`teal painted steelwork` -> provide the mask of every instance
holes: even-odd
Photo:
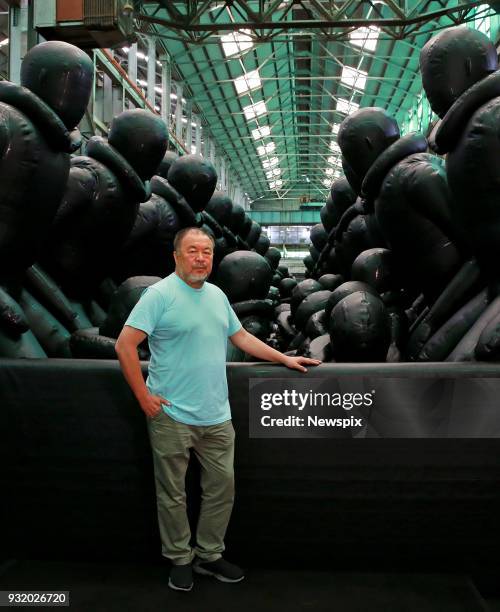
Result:
[[[309,211],[298,210],[300,211],[248,211],[249,216],[255,221],[262,225],[303,225],[316,224],[320,222],[320,215],[319,211],[307,210]]]

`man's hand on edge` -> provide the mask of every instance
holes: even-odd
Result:
[[[313,359],[301,356],[293,357],[288,355],[286,359],[282,364],[291,369],[296,369],[302,372],[307,372],[307,370],[302,364],[308,365],[312,365],[316,366],[322,363],[322,361],[317,359]]]
[[[140,403],[141,408],[146,415],[150,418],[157,416],[162,409],[162,404],[171,405],[171,402],[170,402],[161,396],[157,395],[148,394]]]

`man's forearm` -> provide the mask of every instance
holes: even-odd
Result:
[[[145,384],[136,347],[126,345],[117,348],[116,350],[122,371],[127,382],[131,388],[135,396],[139,402],[147,396],[149,392]]]
[[[286,356],[280,352],[267,345],[256,337],[247,332],[242,340],[237,345],[240,349],[253,356],[264,361],[270,361],[282,363],[286,360]]]

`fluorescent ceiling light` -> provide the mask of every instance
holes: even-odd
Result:
[[[276,185],[277,187],[281,187],[283,183],[284,182],[280,179],[277,179],[276,181]]]
[[[279,163],[279,161],[278,157],[274,157],[269,160],[263,160],[262,164],[264,168],[271,168],[275,166]]]
[[[327,160],[328,163],[335,166],[339,166],[341,165],[338,157],[333,156],[329,156]]]
[[[344,66],[342,70],[341,78],[341,82],[346,85],[355,88],[359,90],[364,90],[366,85],[366,81],[368,74],[367,72],[353,68],[348,66]]]
[[[275,144],[274,142],[270,142],[265,145],[258,146],[257,149],[258,155],[261,156],[265,155],[265,154],[274,152],[275,148]]]
[[[333,168],[329,167],[328,166],[325,170],[326,177],[327,176],[333,176],[334,171]]]
[[[339,153],[341,152],[340,148],[337,142],[333,141],[331,141],[329,146],[331,151]]]
[[[266,105],[264,101],[261,101],[254,104],[247,105],[243,108],[243,112],[247,120],[251,120],[266,113],[267,113],[267,109]]]
[[[274,176],[280,176],[281,174],[281,169],[279,168],[274,168],[272,172]]]
[[[255,71],[248,72],[239,77],[234,80],[234,84],[238,95],[244,94],[250,91],[261,87],[262,85],[259,74],[259,70],[253,70]]]
[[[232,56],[250,49],[253,45],[252,39],[249,35],[250,30],[243,30],[234,32],[221,36],[221,41],[224,53],[227,57]]]
[[[276,181],[271,181],[269,184],[270,188],[273,189],[276,187]]]
[[[267,179],[271,179],[273,176],[273,172],[274,171],[270,170],[265,174]]]
[[[349,34],[351,44],[361,48],[361,49],[374,52],[376,48],[377,42],[380,32],[380,28],[373,26],[363,27],[358,28]]]
[[[322,182],[324,186],[329,187],[331,186],[331,181],[332,180],[325,178]]]
[[[332,125],[332,133],[334,134],[338,134],[340,125],[337,123],[333,124]]]
[[[347,100],[342,98],[341,98],[337,100],[336,110],[340,112],[345,114],[349,114],[359,109],[359,104]]]
[[[252,130],[252,135],[255,140],[266,137],[270,135],[270,127],[268,126],[263,126]]]
[[[191,152],[192,154],[196,154],[197,152],[196,147],[195,145],[191,145]]]

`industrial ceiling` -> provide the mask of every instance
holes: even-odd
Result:
[[[170,55],[176,73],[191,97],[194,107],[229,162],[232,173],[237,177],[250,203],[262,198],[281,201],[283,206],[304,196],[313,201],[325,201],[332,181],[342,173],[336,132],[345,115],[360,106],[382,106],[398,119],[403,131],[427,127],[431,114],[422,97],[418,65],[420,48],[439,29],[466,24],[481,28],[493,37],[492,23],[497,24],[499,3],[425,0],[354,0],[336,1],[314,0],[186,0],[136,0],[134,4],[139,32],[146,34],[155,33]]]

